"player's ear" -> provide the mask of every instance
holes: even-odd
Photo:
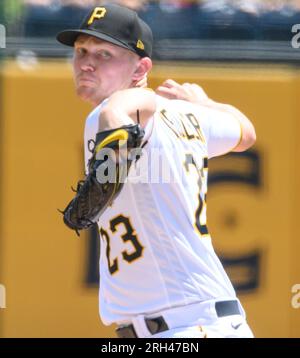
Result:
[[[144,57],[139,60],[137,67],[133,75],[133,81],[139,81],[143,79],[151,69],[152,67],[152,60],[148,57]]]

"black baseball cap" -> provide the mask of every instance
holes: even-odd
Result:
[[[79,29],[75,29],[65,30],[57,34],[57,40],[64,45],[73,46],[77,38],[81,34],[86,34],[103,40],[132,51],[143,57],[151,57],[152,51],[153,36],[150,27],[142,20],[138,16],[136,12],[128,8],[115,4],[107,4],[92,9],[84,19]]]

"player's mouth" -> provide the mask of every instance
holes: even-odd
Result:
[[[95,83],[96,82],[93,78],[87,77],[80,77],[79,76],[78,81],[83,82],[90,82]]]

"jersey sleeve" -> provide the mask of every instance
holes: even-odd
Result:
[[[205,127],[206,136],[208,151],[208,158],[223,155],[230,152],[236,148],[240,142],[242,138],[242,129],[241,125],[239,121],[233,114],[214,109],[210,109],[207,113]]]

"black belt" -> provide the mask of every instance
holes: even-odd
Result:
[[[218,317],[223,317],[233,315],[237,315],[241,314],[239,309],[238,302],[239,301],[233,300],[229,301],[219,301],[215,303],[216,313]],[[152,335],[168,330],[169,328],[163,317],[160,316],[155,318],[145,318],[145,322],[147,327],[149,331]],[[138,338],[135,330],[133,324],[131,324],[124,326],[120,326],[116,329],[116,333],[119,338]]]
[[[145,318],[145,322],[147,327],[149,331],[152,335],[161,332],[168,330],[169,328],[167,324],[162,316],[160,316],[155,318],[149,319],[151,318]],[[121,326],[116,329],[116,333],[119,338],[138,338],[138,337],[134,328],[133,324],[130,324],[125,326]]]

